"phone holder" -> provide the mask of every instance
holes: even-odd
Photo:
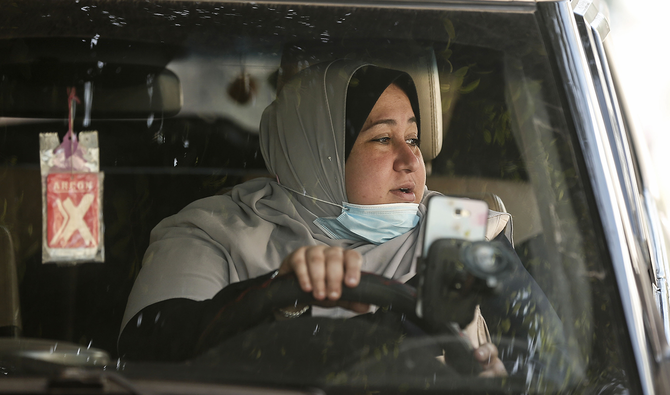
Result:
[[[473,320],[475,308],[484,297],[495,293],[503,279],[513,271],[513,257],[511,252],[500,243],[495,241],[482,241],[472,242],[455,239],[439,239],[432,243],[427,256],[420,260],[417,315],[429,322],[440,324],[456,323],[462,329]]]

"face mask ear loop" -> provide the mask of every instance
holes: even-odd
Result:
[[[69,154],[70,169],[71,176],[74,172],[73,158],[72,157],[78,145],[74,131],[74,121],[76,110],[76,104],[80,102],[78,97],[76,95],[76,87],[72,87],[68,89],[68,133],[63,137],[69,139],[69,152],[68,154],[66,150],[66,155]]]
[[[311,196],[307,195],[306,192],[301,193],[289,187],[282,185],[278,176],[279,175],[275,175],[276,179],[278,185],[282,186],[285,189],[299,195],[313,199],[320,202],[338,207],[345,211],[349,211],[349,208],[343,206],[338,204],[321,199]],[[316,214],[309,212],[313,215],[318,218],[319,218]]]
[[[282,187],[298,195],[312,199],[320,202],[326,204],[338,207],[342,209],[343,210],[348,211],[348,208],[347,208],[342,205],[314,197],[306,194],[307,193],[302,193],[286,186],[280,184]]]
[[[283,188],[296,194],[305,197],[327,204],[341,208],[343,210],[348,211],[349,209],[339,204],[331,202],[311,196],[306,194],[305,190],[302,193],[291,188],[281,184],[278,175],[275,175],[278,186],[279,185]],[[315,217],[319,217],[317,216],[315,215]]]

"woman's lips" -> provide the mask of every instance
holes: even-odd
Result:
[[[416,198],[416,196],[412,188],[400,188],[392,190],[391,189],[391,193],[395,196],[399,198],[404,202],[413,202]]]

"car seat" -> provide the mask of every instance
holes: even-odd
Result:
[[[15,255],[11,233],[7,227],[0,225],[0,336],[5,336],[18,337],[21,332],[21,312],[19,300],[19,290]]]

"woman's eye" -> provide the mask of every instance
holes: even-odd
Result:
[[[390,137],[381,137],[383,138],[378,138],[373,141],[376,141],[382,143],[388,143],[390,141]]]
[[[414,147],[419,147],[420,145],[420,139],[418,138],[411,138],[406,140],[407,144]]]

